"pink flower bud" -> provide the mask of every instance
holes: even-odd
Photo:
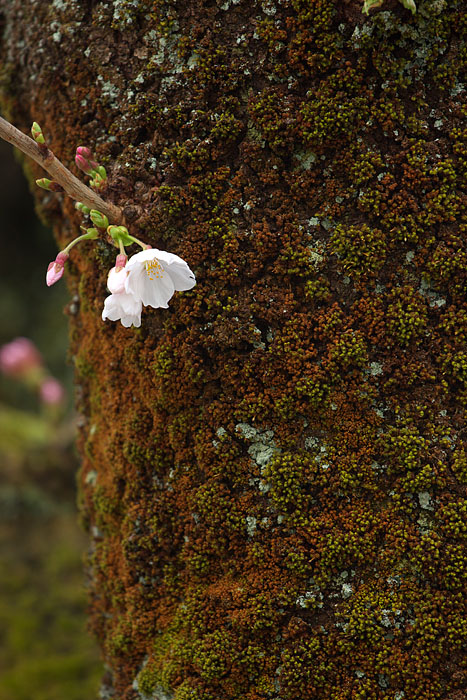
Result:
[[[86,174],[90,175],[92,171],[92,168],[89,162],[86,158],[81,155],[77,154],[75,157],[75,162],[79,169],[83,171]]]
[[[49,405],[58,405],[62,403],[65,397],[65,392],[61,383],[53,377],[46,377],[41,384],[39,390],[40,397],[43,402]]]
[[[20,376],[26,374],[31,370],[40,367],[42,363],[41,357],[39,352],[33,343],[28,339],[23,337],[19,337],[0,348],[0,370],[5,374],[11,376]]]
[[[92,158],[92,151],[87,147],[83,146],[79,146],[76,150],[76,155],[78,155],[83,157],[87,159]]]
[[[46,283],[48,287],[56,283],[63,276],[64,270],[64,265],[69,256],[65,252],[59,252],[54,262],[49,263],[47,270],[46,279]]]
[[[116,256],[115,267],[116,272],[118,272],[123,268],[126,266],[127,260],[127,256],[124,254],[120,254]]]
[[[55,263],[60,265],[63,266],[66,262],[68,259],[68,254],[62,251],[61,251],[57,254],[56,258]]]
[[[83,146],[78,146],[76,152],[75,161],[79,168],[90,175],[92,170],[97,170],[101,167],[98,163],[93,160],[93,155],[91,150],[87,147]],[[87,171],[83,168],[84,164],[86,164]]]

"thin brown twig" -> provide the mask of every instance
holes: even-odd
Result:
[[[95,209],[105,214],[112,223],[119,224],[123,222],[123,212],[118,206],[104,201],[100,196],[88,187],[70,172],[54,155],[52,151],[45,146],[37,144],[33,139],[24,134],[0,116],[0,137],[10,143],[31,158],[52,175],[55,181],[60,184],[68,195],[73,199],[81,202],[91,209]]]

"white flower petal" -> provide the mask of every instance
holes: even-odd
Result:
[[[122,325],[127,328],[132,326],[136,327],[140,327],[141,325],[141,313],[138,313],[140,314],[134,316],[132,315],[123,315],[120,320],[121,320]]]
[[[168,274],[161,271],[157,277],[149,276],[145,271],[140,278],[142,282],[142,293],[141,297],[142,301],[145,306],[151,306],[154,308],[168,308],[168,302],[173,295],[174,291],[174,286],[171,279]]]
[[[121,293],[125,291],[125,282],[127,275],[126,268],[122,268],[117,272],[115,266],[108,272],[107,286],[109,290],[112,294],[117,294]]]
[[[138,328],[141,324],[141,316],[142,306],[141,302],[130,295],[125,293],[112,294],[105,299],[104,304],[104,308],[102,314],[102,320],[108,319],[112,321],[116,321],[121,320],[122,325],[126,327],[133,325]]]
[[[194,287],[196,283],[195,276],[185,261],[177,255],[163,251],[158,251],[157,258],[162,264],[163,268],[167,271],[171,278],[174,285],[175,291],[185,291]]]
[[[120,307],[115,301],[115,295],[110,295],[105,299],[104,304],[104,308],[102,312],[102,321],[108,319],[112,321],[119,320],[121,311]]]

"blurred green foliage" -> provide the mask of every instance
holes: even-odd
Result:
[[[0,375],[0,700],[94,700],[98,695],[98,685],[102,670],[98,650],[86,629],[86,599],[82,561],[87,540],[77,525],[75,482],[77,462],[73,449],[74,421],[69,404],[67,414],[61,418],[47,414],[32,391],[14,379]],[[67,343],[67,323],[62,310],[68,299],[65,281],[48,289],[45,284],[45,274],[48,262],[56,257],[57,247],[50,232],[41,225],[34,212],[33,202],[24,177],[10,147],[2,142],[0,146],[0,208],[2,215],[0,270],[0,346],[18,336],[26,336],[35,342],[49,371],[64,383],[71,397],[72,376],[66,363]]]
[[[3,564],[0,570],[0,635],[2,651],[0,666],[0,700],[85,700],[97,697],[97,688],[101,669],[96,651],[86,631],[84,614],[85,598],[80,550],[83,546],[83,539],[76,527],[74,513],[44,497],[40,490],[30,488],[1,490],[0,495],[1,512],[10,516],[0,521],[0,542]]]

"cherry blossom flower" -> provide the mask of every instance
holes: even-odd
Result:
[[[195,286],[196,282],[194,274],[183,259],[174,254],[156,249],[146,249],[132,256],[128,262],[125,269],[127,274],[125,285],[126,292],[142,302],[146,306],[150,306],[154,308],[168,308],[168,302],[176,291],[186,291]]]
[[[22,376],[36,370],[42,366],[42,361],[41,356],[35,345],[28,338],[22,337],[18,337],[0,348],[0,369],[4,374],[17,377]]]
[[[58,405],[62,403],[65,397],[65,392],[62,384],[56,379],[52,377],[47,377],[41,382],[39,389],[39,394],[42,401],[49,405]]]

